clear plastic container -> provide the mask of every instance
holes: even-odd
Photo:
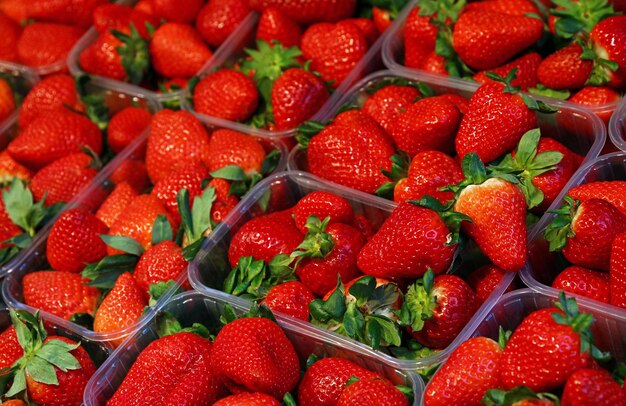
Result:
[[[384,64],[387,68],[399,73],[414,72],[418,72],[425,77],[445,79],[452,85],[461,89],[472,91],[481,85],[469,80],[441,75],[407,67],[403,64],[404,58],[404,31],[406,23],[406,18],[411,10],[418,5],[419,0],[412,0],[406,10],[401,19],[389,29],[389,33],[385,39],[382,50],[382,56]],[[597,115],[609,117],[617,108],[618,102],[609,103],[601,105],[589,106],[566,102],[557,99],[546,97],[536,97],[545,102],[552,104],[558,101],[561,103],[587,110]]]
[[[343,94],[355,83],[366,75],[383,68],[381,51],[385,37],[391,29],[387,29],[369,49],[367,53],[335,91],[321,109],[311,117],[311,120],[319,121],[339,102]],[[245,55],[244,48],[249,47],[255,47],[255,37],[258,20],[260,16],[258,13],[253,13],[252,18],[247,21],[246,29],[241,31],[239,38],[230,38],[234,47],[230,48],[231,53],[214,57],[210,63],[206,65],[198,75],[201,78],[219,68],[226,66],[231,66],[238,60]],[[181,107],[189,111],[205,122],[217,126],[254,134],[261,137],[274,138],[291,137],[295,135],[298,130],[271,131],[252,127],[248,125],[205,115],[195,111],[193,107],[192,98],[189,89],[185,89],[181,101]],[[396,21],[400,21],[409,10],[405,8],[399,15]]]
[[[252,212],[259,212],[259,201],[270,193],[280,193],[282,198],[280,205],[267,207],[266,213],[291,207],[303,196],[313,191],[322,190],[337,194],[350,201],[356,213],[362,213],[371,223],[376,231],[397,205],[393,202],[358,191],[321,180],[307,173],[290,171],[275,175],[258,184],[231,214],[225,220],[223,226],[215,230],[214,234],[205,243],[189,267],[189,279],[194,288],[204,294],[244,306],[249,306],[250,301],[221,292],[224,280],[229,272],[228,249],[232,236],[236,230],[252,218]],[[465,328],[448,347],[432,356],[416,360],[400,360],[386,353],[374,350],[369,346],[315,326],[307,322],[296,320],[291,317],[277,313],[277,318],[288,321],[301,328],[324,332],[339,346],[357,346],[364,355],[378,357],[398,369],[415,370],[426,368],[439,363],[448,356],[449,352],[467,338],[467,334],[475,328],[475,320],[483,318],[513,281],[515,274],[511,273],[505,276],[502,281],[478,310]],[[467,270],[462,267],[461,272]]]
[[[18,89],[12,89],[18,92],[19,96],[23,98],[39,81],[39,76],[31,69],[25,66],[3,61],[0,61],[0,74],[5,75],[9,75],[14,82]],[[0,123],[0,151],[5,149],[14,134],[12,130],[16,121],[18,118],[18,113],[19,105],[16,105],[16,109],[7,119]]]
[[[543,134],[552,137],[580,155],[586,157],[583,163],[598,157],[606,139],[606,128],[602,122],[597,116],[570,103],[556,101],[550,103],[560,109],[559,113],[551,114],[537,113],[538,121]],[[422,74],[418,72],[395,72],[387,70],[374,73],[365,78],[344,94],[333,109],[329,110],[320,121],[328,124],[338,113],[341,107],[348,104],[362,106],[369,96],[368,90],[385,80],[395,78],[403,78],[424,83],[430,86],[435,90],[435,94],[452,93],[469,98],[476,89],[465,86],[458,86],[444,77]],[[296,145],[289,154],[288,169],[307,171],[306,151],[300,149]]]
[[[626,98],[624,98],[615,112],[611,118],[609,125],[609,133],[610,139],[616,147],[617,146],[621,151],[626,151]]]
[[[319,357],[341,357],[382,375],[395,384],[401,384],[412,388],[415,395],[414,405],[418,405],[423,389],[423,382],[415,372],[397,370],[394,366],[379,359],[361,353],[359,349],[351,346],[337,346],[333,339],[322,332],[293,325],[279,321],[279,323],[294,346],[303,366],[309,355],[314,354]],[[142,350],[158,337],[156,330],[156,319],[154,314],[144,327],[137,331],[122,344],[94,375],[86,387],[83,403],[87,406],[104,405],[113,395]],[[176,296],[158,308],[158,312],[168,312],[180,321],[183,326],[190,326],[194,323],[202,323],[212,331],[221,325],[219,320],[225,305],[228,301],[218,297],[205,296],[197,292],[188,292]],[[249,307],[234,303],[230,303],[240,315]]]
[[[551,287],[553,281],[561,271],[569,265],[559,252],[549,252],[548,244],[544,236],[544,232],[549,223],[553,220],[555,213],[545,213],[529,238],[528,253],[528,261],[520,273],[521,279],[527,286],[536,291],[548,295],[555,295],[558,291]],[[563,198],[571,188],[586,183],[597,181],[626,180],[626,152],[618,152],[601,156],[585,165],[577,172],[551,206],[550,210],[558,209],[564,202]],[[612,313],[614,318],[618,318],[626,324],[626,310],[588,298],[575,295],[580,303],[586,307],[595,311],[602,311]]]
[[[536,292],[530,289],[522,289],[508,293],[501,297],[489,313],[483,317],[468,338],[482,336],[491,338],[497,341],[499,328],[501,326],[506,330],[515,330],[525,317],[536,310],[553,307],[553,301],[558,301],[558,292],[544,293]],[[611,312],[611,309],[605,309],[593,307],[588,307],[586,303],[577,298],[578,304],[581,311],[591,313],[595,318],[595,322],[591,329],[595,343],[602,351],[610,351],[616,360],[622,362],[626,360],[626,319],[618,316]]]

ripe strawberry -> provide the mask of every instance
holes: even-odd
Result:
[[[603,59],[612,61],[617,65],[617,69],[607,68],[601,65],[596,68],[605,71],[599,75],[606,76],[609,86],[619,88],[623,86],[626,82],[626,52],[620,44],[626,40],[626,16],[619,15],[607,18],[601,21],[591,30],[590,35],[594,47],[594,51]]]
[[[169,240],[165,240],[147,249],[141,256],[133,274],[138,287],[144,294],[147,298],[150,285],[160,282],[166,282],[170,280],[176,281],[187,268],[188,262],[183,256],[181,247]],[[185,282],[187,288],[190,286]]]
[[[112,116],[107,129],[107,139],[110,149],[117,154],[133,143],[136,139],[140,137],[143,133],[150,125],[153,116],[147,110],[137,107],[127,107]],[[145,144],[137,149],[133,156],[137,159],[142,159],[145,155]]]
[[[3,349],[2,353],[0,353],[0,369],[9,368],[24,354],[23,349],[18,340],[14,326],[10,326],[0,333],[0,345]]]
[[[404,35],[404,47],[405,51],[404,58],[404,63],[407,67],[414,68],[421,68],[428,55],[434,51],[438,30],[436,26],[430,22],[432,17],[436,18],[441,10],[433,10],[433,14],[428,10],[422,10],[418,6],[411,10],[406,19]],[[445,19],[442,13],[442,17]]]
[[[123,182],[116,185],[112,192],[102,204],[96,214],[96,218],[100,219],[109,228],[126,209],[138,194],[127,182]]]
[[[300,45],[302,30],[298,24],[279,9],[279,8],[271,6],[263,9],[257,26],[256,39],[270,43],[275,40],[282,44],[286,48]]]
[[[185,23],[189,24],[194,22],[204,4],[203,0],[185,0],[181,1],[169,0],[152,0],[153,12],[158,18],[178,23]]]
[[[222,328],[215,338],[210,358],[210,363],[217,376],[225,382],[232,392],[238,393],[244,391],[261,392],[269,394],[279,399],[295,388],[299,380],[299,361],[293,346],[285,334],[276,323],[264,318],[243,318],[231,322]],[[251,367],[260,368],[264,371],[261,377]]]
[[[259,100],[259,96],[255,82],[249,77],[240,72],[230,69],[222,69],[209,74],[202,79],[195,87],[193,96],[194,108],[197,112],[214,117],[222,118],[226,120],[242,122],[248,119],[256,111]]]
[[[435,277],[433,272],[428,270],[422,279],[410,286],[407,292],[402,310],[406,309],[408,318],[401,317],[400,321],[401,325],[408,326],[410,334],[419,342],[428,347],[438,349],[446,348],[456,337],[472,317],[476,308],[476,297],[470,286],[460,277],[453,275],[442,275]]]
[[[345,384],[353,377],[360,379],[371,379],[378,378],[382,379],[379,375],[344,359],[338,358],[324,358],[317,361],[307,369],[300,383],[298,393],[298,404],[301,406],[324,406],[336,404],[345,388]]]
[[[22,27],[15,21],[14,21],[2,12],[0,12],[0,59],[5,61],[14,62],[18,62],[18,56],[17,43],[22,32]]]
[[[578,104],[592,106],[599,106],[617,102],[620,98],[619,93],[607,87],[603,87],[587,86],[582,89],[570,97],[568,101]],[[606,123],[608,123],[611,117],[611,113],[600,112],[599,117]]]
[[[569,196],[582,202],[591,199],[601,199],[610,203],[623,213],[626,215],[626,181],[613,180],[615,181],[598,181],[582,184],[571,189],[568,193]]]
[[[500,367],[502,355],[502,349],[498,343],[486,337],[474,337],[463,343],[453,352],[448,359],[432,378],[428,385],[424,394],[424,406],[444,406],[456,402],[464,404],[478,404],[489,389],[500,387]]]
[[[211,134],[209,145],[209,152],[204,161],[211,172],[233,165],[240,167],[246,175],[260,174],[264,160],[266,155],[263,146],[254,138],[250,136],[236,131],[224,129],[219,129]]]
[[[158,19],[142,11],[132,7],[118,4],[101,4],[93,13],[94,25],[98,32],[102,34],[114,30],[127,32],[132,24],[143,38],[149,38],[147,23],[158,28]]]
[[[575,300],[571,298],[566,299],[564,293],[560,293],[559,302],[555,302],[556,309],[548,308],[535,311],[526,317],[511,336],[504,350],[501,362],[501,373],[502,387],[507,390],[523,384],[536,392],[551,391],[563,386],[571,374],[578,370],[589,366],[591,359],[591,355],[599,352],[593,345],[593,339],[588,329],[593,321],[592,317],[584,313],[579,313]]]
[[[334,22],[345,19],[353,15],[355,10],[356,4],[356,0],[346,0],[341,2],[337,2],[333,0],[307,0],[303,1],[283,0],[250,0],[250,7],[256,11],[259,12],[268,7],[275,7],[300,24],[304,25],[308,25],[319,22]]]
[[[374,44],[379,37],[379,33],[372,19],[368,18],[361,17],[359,18],[351,18],[343,21],[348,21],[352,23],[357,26],[362,33],[366,40],[368,48]]]
[[[26,3],[27,7],[27,13],[29,18],[39,21],[62,23],[87,28],[92,24],[92,16],[96,7],[106,2],[106,0],[61,0],[53,2],[46,0],[32,0]]]
[[[507,272],[494,265],[485,265],[475,270],[467,277],[466,281],[475,292],[477,300],[481,305],[490,296],[493,291],[500,283]],[[506,291],[507,293],[513,289],[509,286]]]
[[[364,35],[354,23],[347,21],[343,21],[336,24],[320,23],[313,25],[304,32],[301,43],[302,52],[305,58],[311,60],[311,69],[320,73],[323,81],[332,82],[332,87],[337,88],[367,52],[367,41]]]
[[[353,405],[372,406],[398,406],[409,405],[408,401],[405,395],[394,386],[389,381],[378,378],[371,378],[359,380],[353,383],[349,383],[338,399],[337,406],[349,406]]]
[[[282,404],[273,397],[269,395],[257,392],[252,393],[248,392],[244,392],[236,395],[231,395],[221,399],[214,404],[214,406],[245,406],[249,405],[268,406],[279,406]]]
[[[612,244],[615,237],[626,230],[626,217],[614,206],[606,201],[598,199],[591,199],[581,202],[568,196],[565,199],[566,203],[556,212],[557,216],[545,231],[546,238],[550,243],[550,251],[562,249],[563,255],[573,264],[593,269],[608,271],[610,267],[610,254]]]
[[[375,235],[370,239],[359,253],[357,264],[360,270],[369,275],[384,278],[419,278],[430,268],[437,274],[445,272],[452,262],[456,244],[447,245],[450,231],[436,211],[406,203],[401,203],[384,223]]]
[[[100,261],[106,254],[106,246],[98,235],[107,233],[107,226],[88,211],[83,209],[72,209],[63,213],[51,228],[46,247],[47,259],[54,270],[78,273],[89,263]]]
[[[3,150],[5,151],[0,152],[0,184],[8,184],[12,183],[15,179],[19,179],[23,181],[29,181],[32,177],[32,172],[25,167],[21,165],[10,156],[7,150]]]
[[[576,294],[597,300],[605,303],[609,303],[609,275],[606,273],[599,272],[577,266],[570,266],[560,272],[552,284],[553,288],[567,292]]]
[[[83,278],[78,274],[60,271],[37,271],[26,274],[22,280],[24,303],[32,307],[45,311],[62,318],[69,320],[72,315],[76,313],[87,313],[93,315],[97,304],[100,293],[97,289],[83,284]]]
[[[314,75],[300,68],[292,68],[283,72],[275,82],[271,92],[271,103],[273,108],[274,122],[276,126],[276,130],[280,131],[295,128],[309,119],[320,110],[329,98],[329,94],[321,79]]]
[[[524,16],[504,15],[498,12],[488,11],[469,11],[462,14],[454,26],[453,39],[453,47],[464,63],[475,69],[485,70],[495,68],[505,63],[515,55],[528,48],[541,39],[543,32],[543,23],[540,19]]]
[[[235,268],[240,258],[250,256],[258,260],[263,260],[269,263],[277,254],[291,254],[303,240],[303,235],[296,226],[293,220],[291,210],[280,211],[252,219],[242,226],[233,237],[230,244],[228,254],[230,265]]]
[[[235,207],[239,203],[239,199],[236,195],[230,194],[231,183],[225,179],[215,178],[209,182],[208,187],[215,187],[216,199],[213,203],[211,210],[211,218],[216,224],[222,222],[225,218]]]
[[[610,263],[610,304],[624,308],[626,308],[626,242],[626,234],[620,234],[614,239],[611,250]]]
[[[372,7],[372,19],[377,29],[380,34],[384,33],[385,30],[391,26],[392,22],[392,18],[391,13],[387,10],[382,8],[376,7]]]
[[[599,369],[580,369],[572,374],[566,382],[562,397],[562,406],[584,405],[591,404],[607,406],[611,405],[620,406],[626,405],[626,393],[615,380],[611,377],[610,373],[605,370]]]
[[[14,95],[10,85],[4,80],[0,79],[0,122],[3,122],[12,115],[16,108]]]
[[[94,321],[94,332],[103,333],[108,333],[118,331],[133,325],[141,316],[148,303],[145,293],[135,280],[132,274],[127,272],[120,275],[117,279],[112,289],[104,299],[96,311]]]
[[[122,57],[117,49],[123,46],[123,42],[110,32],[104,32],[97,39],[80,53],[79,58],[80,67],[86,72],[92,74],[102,76],[108,78],[123,81],[128,75],[122,63]]]
[[[71,76],[64,74],[59,74],[46,77],[32,88],[25,98],[20,108],[19,115],[19,124],[20,128],[24,129],[28,126],[39,116],[46,112],[60,109],[65,106],[69,106],[77,110],[82,109],[80,98],[76,89],[74,80]]]
[[[507,76],[512,69],[517,68],[517,77],[510,83],[514,86],[518,86],[524,91],[525,91],[536,86],[538,82],[538,70],[543,64],[541,57],[537,52],[530,52],[514,60],[499,67],[488,70],[503,77]],[[482,84],[489,83],[493,81],[486,75],[486,71],[481,71],[473,76],[474,80]],[[553,87],[548,85],[544,83],[547,87]]]
[[[21,36],[17,43],[17,48],[20,62],[28,66],[37,67],[46,65],[65,60],[72,47],[80,38],[83,32],[81,29],[67,25],[48,23],[40,23],[36,22],[25,27]]]
[[[399,115],[404,111],[420,97],[421,93],[417,88],[410,86],[395,85],[391,84],[378,90],[366,100],[361,110],[372,117],[389,133]]]
[[[583,48],[577,43],[573,43],[568,46],[557,51],[547,57],[538,67],[537,74],[540,83],[549,88],[556,89],[571,89],[582,88],[588,81],[592,70],[593,64],[592,60],[581,59],[583,52]]]
[[[99,128],[86,117],[66,109],[60,109],[55,111],[48,111],[41,114],[23,131],[11,142],[7,148],[11,156],[20,163],[30,168],[39,169],[59,159],[80,151],[86,147],[92,150],[96,155],[102,151],[102,138]]]
[[[30,184],[30,188],[36,201],[40,201],[46,196],[45,205],[49,206],[62,202],[66,203],[73,199],[84,188],[90,183],[97,174],[97,170],[92,167],[93,162],[93,158],[83,153],[77,153],[68,155],[53,162],[41,169],[34,175]]]
[[[522,16],[530,13],[539,14],[540,12],[533,2],[528,0],[488,0],[486,1],[476,2],[468,4],[464,9],[464,12],[473,11],[490,11],[510,15]]]
[[[171,173],[164,178],[157,182],[152,190],[151,194],[159,199],[159,200],[166,208],[171,216],[178,222],[180,221],[180,216],[178,208],[177,196],[180,190],[184,189],[188,190],[190,202],[197,196],[201,196],[203,192],[202,182],[210,177],[208,169],[202,163],[193,163]]]
[[[162,110],[153,116],[150,134],[147,145],[146,158],[146,166],[151,180],[154,184],[168,175],[168,174],[194,162],[202,162],[208,154],[209,137],[203,125],[192,115],[185,111]]]
[[[399,114],[390,129],[390,134],[399,149],[413,157],[419,152],[429,150],[436,150],[452,154],[454,137],[457,132],[462,117],[456,106],[447,100],[437,97],[429,97],[418,101],[407,107],[405,111]]]
[[[219,47],[235,30],[251,11],[248,2],[235,0],[209,0],[202,8],[197,16],[195,24],[198,31],[207,43],[211,46],[215,48]]]
[[[150,343],[139,355],[116,392],[108,402],[109,406],[121,406],[128,405],[147,406],[161,403],[172,402],[178,405],[184,406],[212,404],[216,401],[222,391],[222,384],[216,377],[210,365],[210,360],[212,356],[212,346],[210,341],[191,332],[180,332],[175,334],[165,336]]]
[[[154,32],[150,45],[150,53],[152,60],[152,64],[156,72],[161,75],[168,78],[180,77],[187,78],[194,76],[212,56],[212,52],[203,41],[199,33],[192,27],[188,25],[176,22],[170,22],[162,25]],[[179,3],[175,7],[180,7]]]
[[[308,230],[306,226],[308,217],[313,215],[320,219],[324,219],[330,217],[329,225],[336,223],[352,224],[354,217],[353,208],[348,200],[336,194],[324,191],[314,191],[299,200],[293,208],[293,215],[295,223],[302,233],[306,234]]]
[[[261,303],[266,305],[274,312],[279,312],[304,321],[309,321],[309,303],[313,301],[315,297],[305,285],[296,281],[291,281],[280,284],[270,289],[265,298]]]

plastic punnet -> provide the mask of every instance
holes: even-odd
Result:
[[[0,75],[4,76],[8,76],[18,85],[19,89],[12,89],[18,91],[19,96],[23,98],[33,86],[39,82],[39,76],[30,68],[16,64],[2,61],[0,64]],[[19,105],[16,105],[16,109],[7,119],[0,123],[0,150],[5,149],[13,135],[11,131],[18,117]]]
[[[616,147],[617,146],[621,151],[626,151],[626,98],[624,98],[615,112],[612,116],[609,125],[609,133],[610,139]]]

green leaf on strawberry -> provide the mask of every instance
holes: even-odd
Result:
[[[539,401],[543,400],[550,401],[557,405],[560,404],[559,398],[555,395],[550,393],[536,393],[526,386],[519,386],[508,391],[497,389],[492,389],[488,391],[482,399],[482,403],[487,406],[504,406],[517,404],[518,402],[522,403],[524,401]]]
[[[288,255],[280,254],[275,257],[267,264],[262,260],[256,260],[250,256],[240,258],[237,266],[229,273],[224,282],[224,292],[243,297],[252,300],[259,301],[263,300],[271,288],[286,282],[296,280],[294,272],[289,266],[292,260]]]
[[[307,218],[306,227],[308,231],[302,242],[290,256],[292,258],[297,260],[293,268],[297,268],[298,264],[305,258],[319,259],[327,256],[333,248],[335,244],[331,235],[325,232],[326,229],[330,221],[330,217],[326,217],[322,222],[316,215],[312,215]]]
[[[155,220],[152,231],[151,239],[152,245],[156,245],[164,241],[173,240],[173,231],[171,226],[166,216],[160,213]]]
[[[562,100],[567,100],[571,96],[571,92],[567,90],[561,90],[551,89],[541,84],[537,84],[537,86],[533,88],[528,88],[528,92],[535,95],[554,98]]]
[[[565,39],[571,39],[581,33],[588,33],[601,21],[616,14],[613,7],[608,0],[555,0],[551,2],[557,7],[550,10],[551,14],[556,17],[555,26],[555,36]]]
[[[45,197],[40,201],[35,204],[33,194],[23,181],[19,179],[15,179],[8,188],[2,190],[2,196],[5,209],[12,222],[21,228],[32,238],[43,224],[45,219],[50,218],[53,210],[59,210],[59,205],[49,208],[45,206]]]
[[[148,309],[155,306],[160,298],[169,295],[170,290],[172,293],[170,294],[175,295],[181,293],[184,291],[180,285],[173,280],[166,281],[160,281],[156,283],[151,284],[148,289],[149,297],[149,303],[146,309]]]
[[[463,221],[472,222],[472,219],[466,215],[452,210],[454,200],[449,201],[445,206],[438,200],[431,196],[427,195],[418,200],[410,200],[406,202],[433,210],[437,213],[450,231],[450,235],[445,245],[455,245],[459,243],[461,238],[460,229]]]
[[[400,312],[400,316],[399,325],[410,327],[412,331],[421,331],[424,326],[424,322],[433,317],[433,312],[437,305],[437,301],[436,296],[432,295],[432,291],[434,282],[434,275],[433,271],[429,269],[424,275],[408,288],[402,308]]]
[[[564,196],[565,204],[556,210],[548,211],[550,213],[554,213],[556,215],[544,231],[544,235],[549,243],[549,249],[551,252],[560,250],[566,245],[568,238],[575,236],[571,228],[571,224],[578,208],[580,205],[580,201],[572,199],[570,196]]]
[[[86,109],[84,114],[103,131],[107,129],[110,119],[109,109],[105,103],[105,99],[103,95],[95,94],[89,88],[89,84],[92,78],[86,74],[80,74],[75,79],[75,83],[77,91]]]
[[[304,150],[307,149],[309,141],[326,127],[324,123],[313,121],[308,121],[296,128],[297,132],[295,136],[295,140],[297,141],[300,148]]]
[[[234,165],[228,165],[210,173],[213,178],[219,178],[227,180],[232,183],[229,192],[229,193],[238,197],[242,197],[244,195],[261,180],[263,179],[264,174],[254,173],[250,175],[246,174],[240,166]],[[276,159],[276,155],[272,155],[266,165],[265,170],[269,170],[273,164],[273,161]]]
[[[112,289],[118,277],[122,274],[128,272],[133,272],[139,259],[139,256],[128,254],[107,256],[97,263],[89,264],[85,267],[81,274],[85,278],[89,280],[85,285],[107,290]]]
[[[396,154],[392,155],[390,159],[392,163],[391,171],[380,168],[381,172],[392,181],[390,182],[386,182],[377,189],[375,193],[379,196],[388,198],[392,198],[394,189],[398,181],[404,178],[408,177],[408,169],[412,158],[404,151],[398,150]]]
[[[209,338],[211,335],[207,327],[200,323],[194,323],[189,327],[184,328],[176,318],[171,313],[163,312],[157,316],[157,334],[159,337],[163,337],[183,332],[187,332],[196,334],[204,338]]]
[[[139,34],[133,23],[130,23],[130,35],[116,30],[111,31],[112,35],[122,42],[122,45],[116,48],[116,50],[120,56],[122,65],[127,75],[126,80],[133,84],[138,85],[142,82],[148,73],[151,67],[150,62],[149,46],[147,41]]]
[[[213,204],[217,198],[214,186],[205,188],[201,196],[194,197],[193,204],[190,208],[189,192],[185,189],[181,189],[177,195],[178,210],[181,218],[181,227],[184,233],[183,241],[184,239],[183,257],[189,261],[193,259],[199,250],[206,237],[215,226],[211,218],[211,212]]]
[[[459,17],[466,2],[465,0],[422,0],[419,4],[420,9],[419,14],[421,16],[435,16],[438,21],[444,22],[448,19],[455,23]]]
[[[136,240],[127,236],[115,235],[101,234],[100,237],[104,242],[104,243],[113,248],[135,256],[139,257],[143,254],[144,250],[143,246]]]

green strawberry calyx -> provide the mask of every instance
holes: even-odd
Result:
[[[211,336],[209,329],[204,325],[200,323],[194,323],[188,327],[183,327],[176,317],[170,313],[166,312],[163,312],[157,315],[157,325],[156,329],[158,337],[163,337],[183,332],[187,332],[196,334],[204,338],[209,338]]]
[[[581,202],[577,199],[573,199],[569,196],[564,196],[565,204],[556,210],[548,211],[552,213],[556,214],[552,221],[546,228],[544,232],[544,235],[549,243],[549,249],[551,252],[560,250],[564,248],[569,238],[573,238],[575,235],[572,229],[572,223],[580,206]]]
[[[421,16],[431,16],[439,21],[444,22],[449,19],[453,22],[457,21],[467,0],[423,0],[419,2],[419,14]]]
[[[571,39],[582,33],[588,33],[601,21],[609,17],[617,15],[608,0],[555,0],[551,2],[557,7],[550,10],[551,14],[556,17],[555,26],[555,30],[556,36],[565,39]]]
[[[394,189],[399,180],[408,177],[408,170],[411,162],[411,158],[405,151],[398,150],[396,154],[393,155],[389,158],[392,163],[391,171],[380,168],[381,172],[392,181],[385,183],[378,188],[375,193],[379,196],[388,198],[392,198]]]
[[[577,37],[575,41],[582,49],[582,53],[579,59],[593,62],[592,70],[585,85],[590,86],[602,86],[608,84],[611,80],[612,72],[615,72],[620,68],[617,62],[604,58],[600,55],[605,55],[606,51],[600,48],[596,49],[593,42],[586,33],[584,35]]]
[[[530,88],[529,87],[528,92],[534,95],[554,98],[562,100],[566,100],[570,98],[571,94],[570,90],[558,90],[549,88],[541,84],[537,84],[536,87]]]
[[[421,331],[424,326],[424,322],[432,318],[437,305],[437,298],[433,291],[435,275],[430,268],[424,275],[408,288],[400,313],[399,325],[408,327],[413,331]]]
[[[516,183],[525,195],[527,206],[529,209],[537,206],[543,202],[544,198],[543,192],[532,183],[533,178],[540,175],[555,169],[557,164],[563,159],[563,153],[555,151],[546,151],[538,154],[537,150],[541,134],[539,129],[533,129],[524,134],[521,139],[515,152],[515,157],[511,154],[506,155],[502,161],[498,164],[489,166],[489,170],[493,176],[507,179],[509,174],[516,178]]]
[[[55,368],[64,372],[81,368],[79,361],[71,352],[80,346],[80,343],[73,344],[57,339],[52,339],[44,343],[47,334],[38,313],[34,315],[28,312],[11,310],[10,315],[18,340],[24,351],[24,355],[11,366],[13,381],[12,385],[4,395],[9,398],[14,396],[26,390],[26,373],[32,379],[40,383],[50,385],[59,385]]]
[[[521,93],[521,87],[512,85],[512,81],[517,78],[518,66],[509,71],[507,75],[503,77],[494,72],[486,72],[485,75],[490,79],[496,82],[503,83],[504,87],[503,92],[511,94],[519,95],[529,109],[542,113],[549,114],[559,112],[558,108],[551,106],[524,93]]]
[[[560,405],[560,400],[556,395],[549,393],[536,393],[526,386],[519,386],[508,391],[497,389],[492,389],[486,392],[486,393],[482,400],[482,403],[487,406],[510,406],[514,405],[518,402],[521,402],[525,400],[547,400],[552,402],[556,405]]]
[[[115,30],[110,31],[112,35],[123,43],[115,49],[121,58],[121,63],[127,75],[125,80],[135,85],[139,85],[149,73],[151,67],[148,41],[139,34],[133,23],[130,23],[130,33],[128,34]]]
[[[498,335],[498,344],[503,351],[512,334],[512,331],[508,330],[506,330],[501,326],[499,326]]]
[[[242,197],[260,181],[265,177],[269,176],[277,167],[280,160],[280,153],[278,150],[274,149],[266,155],[262,163],[260,173],[246,173],[243,168],[237,165],[228,165],[210,173],[213,178],[217,178],[224,179],[232,183],[229,192],[229,193],[238,197]]]
[[[81,100],[86,107],[85,113],[79,113],[84,114],[103,131],[107,129],[110,119],[109,109],[106,104],[104,96],[100,94],[95,93],[89,89],[89,84],[92,79],[90,75],[82,74],[75,78],[75,84],[77,91],[80,96]]]
[[[211,213],[213,205],[217,198],[215,187],[211,186],[204,189],[202,195],[194,197],[193,204],[191,204],[188,190],[183,188],[178,193],[176,197],[178,209],[181,219],[181,228],[183,235],[181,243],[183,247],[182,255],[187,261],[191,261],[196,255],[205,239],[215,227],[211,217]]]
[[[418,101],[422,98],[426,98],[435,96],[435,90],[428,84],[406,78],[398,77],[386,77],[368,85],[365,91],[368,95],[373,95],[378,91],[386,87],[391,86],[412,87],[419,91],[420,95],[414,102]]]
[[[316,299],[309,304],[311,323],[366,344],[375,349],[392,346],[399,347],[401,343],[401,338],[394,307],[401,295],[400,291],[395,283],[384,283],[377,287],[376,278],[368,275],[359,279],[350,286],[347,294],[339,276],[336,288],[326,300]]]
[[[183,288],[177,283],[171,279],[167,281],[161,281],[151,284],[148,289],[149,299],[148,305],[146,309],[152,308],[157,304],[158,300],[165,296],[170,296],[169,292],[172,291],[172,296],[184,292]]]
[[[580,350],[581,354],[588,353],[596,360],[604,362],[609,360],[612,356],[607,352],[603,352],[595,346],[593,336],[590,330],[591,325],[595,322],[592,314],[580,312],[575,298],[571,297],[567,298],[564,291],[559,292],[559,300],[554,302],[554,306],[564,313],[553,313],[552,316],[555,322],[559,324],[571,326],[574,331],[580,336]]]
[[[304,258],[318,259],[325,258],[335,246],[335,242],[330,234],[326,232],[327,227],[332,217],[328,216],[322,221],[316,215],[312,215],[307,218],[305,226],[308,231],[303,240],[289,257],[296,260],[294,267],[295,270]]]
[[[270,308],[265,304],[259,304],[253,303],[245,313],[242,309],[236,310],[232,305],[227,303],[223,308],[220,317],[220,323],[224,325],[242,318],[265,318],[276,323],[276,320],[274,315]]]
[[[296,132],[295,139],[298,143],[299,149],[306,150],[311,139],[325,128],[326,124],[320,122],[314,121],[308,121],[296,128]]]
[[[283,283],[296,280],[294,272],[290,265],[293,259],[284,254],[278,254],[267,264],[262,260],[256,260],[250,256],[240,258],[236,267],[231,270],[224,282],[223,292],[242,297],[255,301],[263,301],[270,289]]]

